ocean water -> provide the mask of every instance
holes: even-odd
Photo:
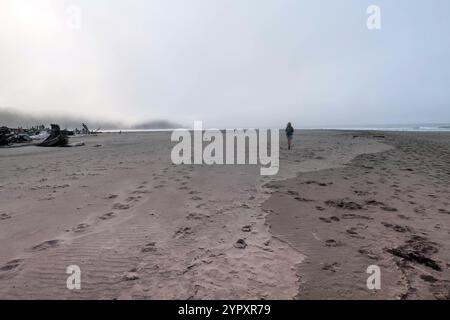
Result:
[[[450,132],[450,123],[445,123],[441,124],[418,124],[404,125],[406,124],[398,125],[371,125],[361,126],[323,127],[307,127],[299,126],[298,130],[299,129],[332,130],[341,130],[374,131],[400,131],[423,132]],[[171,132],[177,129],[117,129],[113,130],[100,130],[101,132],[108,133],[116,133],[121,132],[125,133],[127,132],[131,133],[136,132]],[[192,127],[187,129],[192,130]],[[283,131],[283,128],[279,129]]]
[[[450,131],[450,123],[445,123],[443,124],[416,124],[404,125],[406,124],[398,125],[381,125],[355,126],[339,127],[335,127],[319,128],[322,129],[347,130],[356,130],[379,131],[399,131],[422,132],[446,132]]]
[[[118,132],[127,133],[132,133],[151,132],[171,132],[177,129],[112,129],[110,130],[100,130],[100,132],[107,133],[120,133]]]

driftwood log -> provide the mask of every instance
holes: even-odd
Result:
[[[66,146],[68,143],[68,138],[66,134],[62,131],[60,129],[59,125],[55,124],[51,124],[51,134],[42,142],[38,144],[37,145],[37,146],[48,147],[53,147]]]

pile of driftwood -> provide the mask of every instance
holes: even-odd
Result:
[[[66,146],[68,143],[68,137],[66,132],[65,131],[61,131],[59,125],[55,124],[51,124],[51,132],[49,136],[42,142],[36,145],[38,146],[47,147]]]
[[[10,144],[10,139],[13,135],[10,130],[9,128],[5,127],[0,127],[0,146],[2,146]]]
[[[16,129],[11,129],[6,126],[0,127],[0,146],[7,147],[35,146],[46,147],[74,147],[83,146],[85,142],[78,142],[69,144],[69,136],[73,136],[77,134],[86,135],[97,135],[99,129],[92,131],[83,122],[81,131],[77,129],[72,131],[67,129],[61,130],[58,124],[51,124],[51,130],[42,125],[34,126],[29,129],[24,129],[20,127]],[[32,142],[35,140],[39,140],[41,142]]]
[[[45,140],[35,145],[45,147],[53,147],[64,146],[68,145],[68,137],[67,130],[60,130],[59,125],[55,124],[51,124],[51,131],[48,137],[45,138]],[[33,140],[28,133],[14,132],[10,129],[6,127],[0,127],[0,146],[8,146],[14,144],[30,142]]]

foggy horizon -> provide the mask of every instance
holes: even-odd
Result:
[[[92,129],[108,130],[129,129],[133,130],[160,129],[176,129],[181,128],[192,129],[194,123],[187,123],[183,124],[164,119],[143,120],[135,123],[131,123],[116,121],[103,121],[100,119],[85,117],[64,116],[63,114],[53,115],[30,115],[8,109],[0,108],[0,117],[1,121],[0,125],[4,125],[13,128],[19,127],[28,128],[38,125],[43,125],[48,126],[52,123],[56,123],[64,128],[69,129],[81,128],[81,124],[85,123]],[[301,124],[295,127],[299,129],[331,129],[335,128],[339,129],[350,128],[397,128],[404,127],[425,126],[427,125],[436,127],[441,126],[450,127],[450,122],[435,122],[431,123],[421,122],[419,123],[372,123],[350,124],[345,124],[333,126],[316,126]],[[282,129],[286,125],[283,123],[279,123],[266,128],[277,128]],[[220,127],[218,129],[230,129],[234,127]],[[212,127],[204,126],[203,130],[212,129]],[[244,128],[252,128],[250,127],[241,127]]]
[[[190,127],[196,119],[203,121],[205,128],[248,127],[280,127],[289,121],[299,128],[429,123],[434,124],[450,123],[450,93],[447,88],[450,78],[450,44],[444,38],[445,30],[450,30],[450,22],[446,17],[450,4],[442,1],[417,2],[380,0],[375,3],[381,10],[381,30],[369,30],[366,25],[368,15],[365,9],[374,2],[349,0],[337,3],[322,0],[313,2],[285,0],[281,1],[178,1],[101,1],[5,0],[0,5],[0,111],[15,114],[20,119],[61,119],[71,123],[83,120],[110,126],[133,127],[148,123]],[[1,115],[0,126],[8,119]]]

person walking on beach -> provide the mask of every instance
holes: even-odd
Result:
[[[291,148],[292,139],[293,139],[294,128],[293,128],[291,123],[289,122],[285,130],[287,138],[288,144],[288,150],[292,149]]]

